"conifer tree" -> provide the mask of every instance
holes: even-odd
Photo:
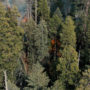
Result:
[[[62,25],[62,21],[63,19],[62,19],[62,15],[59,8],[55,12],[52,18],[50,18],[50,20],[49,20],[49,31],[51,35],[50,36],[51,38],[54,38],[54,36],[57,36],[57,35],[60,32],[60,26]],[[55,38],[56,38],[56,37]]]
[[[70,16],[68,16],[67,18],[66,16],[65,22],[62,27],[62,30],[60,34],[60,39],[62,47],[64,47],[66,45],[70,45],[75,48],[76,46],[76,35],[74,29],[75,31],[75,27],[74,22]]]
[[[90,6],[89,8],[89,12],[88,17],[87,26],[86,39],[86,52],[87,56],[86,54],[86,60],[85,58],[86,65],[90,65],[90,20],[89,22],[90,16]]]
[[[18,19],[20,16],[20,14],[16,6],[12,6],[12,8],[7,8],[6,17],[9,18],[8,22],[12,28],[13,27],[18,26],[19,22],[18,24]]]
[[[62,15],[59,8],[57,8],[57,9],[54,13],[52,18],[50,18],[48,26],[49,32],[49,42],[52,42],[50,44],[50,48],[49,52],[50,56],[50,60],[49,61],[48,60],[49,64],[47,69],[49,76],[50,74],[51,80],[55,81],[57,77],[56,69],[57,59],[59,56],[60,58],[60,51],[59,53],[60,45],[60,39],[59,35],[61,31],[62,27],[63,20]]]
[[[63,19],[62,14],[60,9],[59,8],[58,6],[56,10],[54,13],[54,15],[57,15],[62,21]]]
[[[57,8],[52,17],[52,18],[49,19],[48,27],[49,31],[49,35],[50,39],[54,39],[57,38],[57,37],[60,32],[62,25],[62,23],[63,19],[62,14],[59,8]],[[58,38],[59,38],[59,37],[58,36]]]
[[[63,83],[58,80],[57,79],[54,83],[54,84],[51,88],[51,90],[65,90],[65,88],[63,84],[61,84]]]
[[[48,1],[46,0],[39,0],[38,3],[38,14],[43,20],[48,21],[50,14],[49,16],[50,13],[48,5]]]
[[[6,9],[0,2],[0,90],[20,90],[32,90],[89,90],[90,86],[90,33],[90,0],[19,0],[21,1],[16,0],[0,0],[5,6],[6,4]],[[17,9],[14,5],[13,3],[12,7],[10,7],[9,2],[10,1],[10,4],[15,2],[16,5],[19,2],[26,2],[26,4],[24,5],[24,9],[26,6],[27,12],[23,14],[25,14],[24,18],[22,21],[22,26],[24,30],[20,27],[20,15]],[[47,71],[49,78],[47,75],[45,71]],[[22,5],[20,5],[20,10],[21,8]]]
[[[8,90],[20,90],[16,85],[9,80],[8,81]]]
[[[63,5],[63,1],[62,3],[63,0],[48,0],[50,1],[50,5],[51,15],[52,16],[56,10],[58,8],[62,9]]]
[[[34,36],[35,38],[35,33],[36,25],[33,19],[31,17],[30,20],[26,23],[25,23],[24,27],[25,31],[25,35],[24,39],[25,37],[24,42],[24,49],[26,56],[27,59],[28,57],[28,62],[29,66],[33,66],[31,65],[37,61],[35,61],[36,59],[36,49],[35,44],[35,40]]]
[[[90,22],[88,21],[88,29],[87,34],[86,32],[87,38],[87,44],[86,42],[87,46],[87,61],[86,59],[87,63],[85,64],[90,65]],[[90,18],[90,13],[89,16],[88,20],[89,20]]]
[[[48,56],[48,32],[46,22],[43,20],[41,20],[39,25],[37,27],[35,31],[35,35],[36,33],[35,38],[35,47],[37,48],[36,53],[37,51],[37,59],[38,61],[42,61],[44,58]]]
[[[77,49],[82,50],[85,46],[86,38],[86,34],[85,36],[87,29],[87,23],[89,12],[88,14],[90,3],[90,1],[88,0],[81,0],[83,1],[79,0],[75,0],[71,1],[73,2],[72,8],[73,6],[72,10],[74,10],[70,13],[74,14],[75,22],[76,26],[77,38]]]
[[[62,52],[62,56],[59,58],[59,62],[57,66],[57,70],[61,73],[60,76],[61,81],[63,81],[67,83],[68,84],[69,84],[73,85],[75,82],[76,76],[77,76],[79,71],[78,62],[78,55],[74,48],[72,46],[68,45],[66,45],[63,50]]]
[[[58,1],[62,1],[63,5],[62,11],[64,15],[65,16],[69,15],[71,7],[71,5],[70,0],[60,0]]]
[[[44,67],[43,69],[42,65],[38,62],[32,66],[32,70],[29,76],[28,84],[29,82],[28,86],[31,87],[30,90],[34,90],[32,89],[37,90],[44,90],[45,86],[46,88],[49,82],[49,79],[47,75],[46,76],[46,72],[44,72]]]
[[[79,82],[78,86],[77,86],[76,90],[89,90],[90,88],[90,68],[89,68],[83,72],[83,75]]]
[[[48,33],[47,26],[44,20],[41,20],[39,24],[37,26],[35,23],[32,18],[31,20],[30,18],[30,21],[25,25],[25,29],[26,33],[25,35],[26,39],[25,44],[26,42],[25,47],[25,51],[29,60],[28,59],[29,64],[28,62],[29,66],[33,66],[31,65],[37,62],[35,61],[41,61],[48,56]]]
[[[0,59],[0,69],[5,70],[8,72],[11,72],[9,73],[13,72],[18,64],[16,63],[19,61],[17,61],[20,56],[20,53],[23,47],[22,44],[22,37],[24,33],[24,32],[22,28],[18,26],[17,22],[12,21],[12,23],[9,23],[12,17],[7,17],[7,15],[6,11],[1,3],[0,4],[0,8],[1,6],[0,11],[0,56],[1,54]],[[15,17],[15,15],[13,19],[18,19]]]
[[[87,28],[86,33],[85,38],[86,36],[85,41],[84,45],[85,45],[81,50],[81,58],[80,65],[81,69],[85,69],[88,64],[89,66],[90,62],[90,20],[89,22],[90,16],[90,8],[89,6],[88,13],[89,13],[87,17],[87,26],[86,30]]]
[[[60,34],[60,38],[62,49],[60,49],[61,51],[61,58],[60,56],[59,61],[57,67],[58,72],[59,70],[60,76],[60,81],[65,82],[63,83],[67,85],[65,85],[66,87],[66,88],[70,85],[75,85],[75,84],[77,81],[78,76],[77,78],[75,77],[80,75],[78,74],[79,70],[79,63],[78,54],[76,50],[75,51],[76,43],[76,35],[74,29],[75,31],[75,27],[74,22],[70,16],[68,16],[68,18],[67,16],[64,24],[63,24],[61,33]]]

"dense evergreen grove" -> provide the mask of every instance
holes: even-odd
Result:
[[[23,19],[19,19],[21,16],[16,6],[14,5],[10,6],[6,5],[7,6],[3,5],[0,1],[0,90],[89,90],[90,88],[90,0],[26,0],[27,6],[27,12]]]

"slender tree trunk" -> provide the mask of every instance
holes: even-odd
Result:
[[[7,78],[7,74],[6,71],[6,70],[2,72],[4,72],[5,82],[5,90],[8,90]]]
[[[30,17],[32,17],[32,0],[30,0],[30,5],[29,3],[30,7],[29,5],[30,9],[29,13],[30,11]]]
[[[28,20],[31,16],[32,18],[32,0],[27,0],[26,4],[27,2],[27,14]]]
[[[85,19],[84,30],[86,36],[87,28],[87,20],[88,14],[88,10],[90,6],[90,0],[88,0],[85,6],[86,7],[85,12]]]
[[[37,25],[37,0],[35,0],[35,21]]]
[[[24,52],[22,55],[21,59],[24,66],[24,71],[25,69],[26,74],[28,74],[28,61],[26,53]]]
[[[81,57],[80,53],[80,49],[79,51],[78,62],[78,66],[79,68],[80,59],[80,55]]]
[[[43,27],[41,27],[42,29],[42,48],[41,46],[42,50],[41,48],[42,52],[42,58],[43,56],[44,49],[43,51],[44,46],[44,42],[43,31]]]
[[[28,20],[29,18],[29,10],[28,5],[29,7],[28,2],[27,0],[26,4],[27,2],[27,11],[26,9],[27,15]]]

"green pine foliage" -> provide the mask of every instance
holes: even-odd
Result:
[[[35,31],[36,35],[35,36],[35,46],[37,49],[36,53],[37,51],[37,61],[41,61],[48,56],[48,32],[46,22],[43,20],[41,20]]]
[[[13,23],[19,23],[17,22],[13,22],[12,20],[12,23],[8,23],[10,22],[12,17],[8,17],[5,15],[7,15],[6,11],[3,6],[4,5],[0,4],[0,8],[1,6],[0,11],[1,11],[0,16],[1,14],[0,21],[0,69],[4,70],[4,69],[8,71],[9,72],[10,72],[14,71],[18,64],[16,63],[19,61],[17,61],[20,56],[20,53],[23,47],[23,40],[22,42],[23,38],[24,30],[19,26],[17,25],[19,24],[15,24]],[[14,10],[13,8],[11,11],[11,14]],[[15,17],[17,20],[17,16],[12,16]],[[11,24],[14,24],[14,25],[13,27]]]
[[[16,85],[9,80],[8,81],[8,90],[20,90]]]
[[[60,29],[62,25],[62,15],[59,13],[55,12],[52,18],[50,18],[48,28],[49,26],[49,34],[50,38],[56,38],[56,37],[60,31]]]
[[[49,0],[50,2],[51,15],[51,17],[56,10],[58,6],[61,10],[63,6],[63,2],[62,1],[64,0]]]
[[[35,32],[36,26],[37,26],[32,18],[30,18],[30,20],[28,22],[23,25],[25,31],[24,44],[24,50],[29,60],[30,61],[28,61],[30,66],[32,66],[32,64],[36,62],[36,53],[35,40],[36,42],[35,37]]]
[[[42,19],[38,25],[34,24],[36,23],[32,20],[34,19],[30,19],[30,20],[25,26],[25,30],[26,32],[25,37],[26,35],[25,45],[26,45],[25,49],[27,49],[28,53],[29,62],[32,63],[30,65],[34,64],[35,63],[37,62],[35,61],[41,61],[46,57],[48,56],[48,32],[46,22],[43,20]]]
[[[90,20],[90,14],[89,16],[90,12],[90,8],[89,6],[87,19],[86,24],[87,22],[86,27],[85,39],[84,42],[85,40],[84,47],[82,47],[81,52],[81,59],[83,60],[80,61],[81,65],[80,64],[81,69],[85,69],[89,64],[90,66],[90,23],[89,18]]]
[[[48,21],[50,15],[50,11],[48,5],[48,1],[46,0],[39,0],[38,3],[38,15],[40,15],[40,19],[41,18],[46,21]]]
[[[9,18],[8,24],[9,23],[11,27],[14,27],[18,25],[19,23],[18,24],[18,19],[20,16],[20,14],[16,6],[14,6],[10,9],[7,9],[6,17]],[[12,22],[13,22],[13,23],[12,24]]]
[[[67,46],[65,45],[70,45],[75,48],[76,46],[76,40],[75,27],[74,22],[70,16],[67,16],[65,20],[65,22],[62,26],[62,30],[60,34],[60,39],[62,47]]]
[[[57,66],[57,69],[60,73],[60,80],[72,85],[73,84],[77,81],[74,80],[78,79],[76,77],[79,71],[78,62],[78,55],[74,48],[72,46],[68,45],[66,46],[65,46],[62,52],[62,56],[59,58],[59,62]]]
[[[58,64],[58,59],[57,61],[60,46],[60,42],[59,42],[60,40],[59,34],[60,34],[62,28],[63,18],[59,8],[54,12],[53,16],[49,19],[49,22],[47,26],[48,26],[49,34],[48,32],[49,36],[49,40],[48,38],[49,44],[50,49],[49,47],[50,53],[49,51],[50,57],[49,55],[50,60],[48,60],[49,64],[48,63],[48,68],[46,67],[49,74],[51,78],[51,81],[55,81],[57,77],[56,66],[57,62]],[[52,42],[53,40],[54,42],[55,43]],[[58,46],[58,41],[59,43],[59,44]]]
[[[45,71],[44,73],[44,69],[42,65],[38,62],[32,66],[32,70],[30,74],[29,75],[28,86],[32,88],[29,89],[34,90],[32,89],[37,90],[44,90],[44,88],[48,86],[49,81],[49,77],[47,75]]]
[[[65,90],[65,88],[63,84],[63,83],[58,80],[57,79],[54,83],[54,84],[51,88],[51,90]]]
[[[56,15],[60,18],[62,19],[62,14],[60,9],[58,8],[57,8],[54,13],[54,15]]]
[[[3,90],[8,88],[8,90],[89,90],[90,86],[90,0],[25,0],[0,0],[0,54],[0,90]],[[27,17],[29,16],[29,12],[33,13],[32,14],[32,17]],[[15,5],[19,5],[18,8],[14,5],[15,2]],[[23,4],[21,3],[26,3],[26,4],[21,5]],[[12,1],[14,3],[11,5]],[[18,10],[19,7],[19,12]]]
[[[90,68],[89,68],[83,72],[83,75],[79,82],[78,86],[77,86],[76,90],[89,90],[90,88]]]
[[[77,83],[78,76],[77,78],[75,77],[80,75],[78,74],[79,70],[79,63],[78,54],[76,50],[75,51],[76,43],[76,34],[74,30],[75,30],[75,27],[74,22],[70,16],[68,16],[67,18],[66,16],[65,22],[62,27],[62,30],[60,34],[61,47],[62,47],[60,50],[62,55],[61,56],[59,59],[59,61],[57,67],[57,72],[58,70],[60,74],[59,78],[60,76],[60,81],[63,81],[67,89],[68,85],[75,85],[76,81]]]
[[[90,20],[89,22],[90,18],[90,6],[89,8],[89,12],[87,25],[87,30],[86,35],[87,39],[86,37],[87,41],[86,39],[86,52],[87,50],[86,55],[87,53],[86,58],[85,62],[86,60],[86,65],[89,65],[90,63]]]

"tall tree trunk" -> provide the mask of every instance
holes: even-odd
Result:
[[[6,71],[6,70],[2,72],[4,72],[5,82],[5,90],[8,90],[7,78],[7,74]]]
[[[79,66],[80,60],[81,54],[80,56],[80,51],[79,49],[78,61],[78,68]]]
[[[42,50],[41,48],[42,52],[42,57],[43,57],[44,52],[43,47],[44,49],[44,40],[43,31],[43,27],[41,27],[42,31],[42,48],[41,46]],[[42,58],[42,59],[43,59],[44,58]]]
[[[30,9],[30,17],[32,17],[32,0],[30,0],[30,5],[29,3],[30,7],[29,5]]]
[[[35,0],[35,21],[37,25],[37,0]]]
[[[23,63],[26,74],[28,74],[28,61],[26,53],[23,53],[22,58],[21,56],[22,63]]]
[[[32,0],[27,0],[26,4],[27,2],[27,14],[28,20],[31,16],[32,18]]]
[[[87,20],[88,14],[88,10],[90,6],[90,0],[87,0],[87,2],[85,6],[86,10],[85,8],[85,17],[84,30],[86,36],[87,28]]]

